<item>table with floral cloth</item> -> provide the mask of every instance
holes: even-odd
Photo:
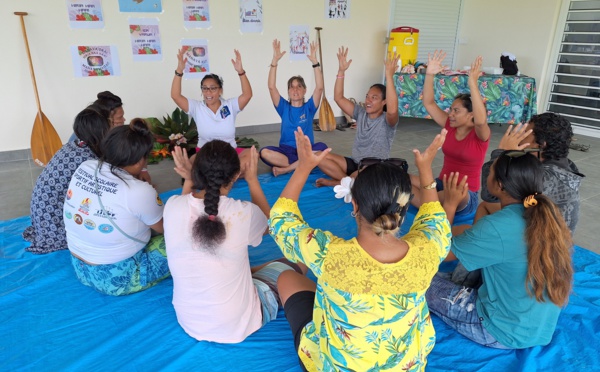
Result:
[[[534,78],[523,76],[489,75],[481,75],[478,81],[480,90],[486,105],[489,123],[524,123],[537,113],[536,98],[536,86]],[[415,74],[397,73],[393,76],[398,97],[399,115],[404,117],[431,118],[423,106],[423,89],[425,74]],[[468,84],[468,75],[449,75],[437,74],[434,81],[435,101],[444,111],[448,112],[455,96],[461,93],[469,93]]]

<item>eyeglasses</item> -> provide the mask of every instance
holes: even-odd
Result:
[[[220,88],[217,86],[213,86],[209,87],[203,86],[201,88],[202,92],[207,92],[209,91],[213,93],[217,91]]]
[[[406,173],[408,169],[408,164],[406,160],[401,158],[392,158],[384,159],[372,157],[366,157],[360,161],[358,166],[359,170],[371,165],[381,163],[388,163],[402,168]]]
[[[525,155],[529,153],[537,153],[541,152],[541,148],[527,148],[529,149],[518,150],[514,150],[505,152],[503,155],[509,157],[509,161],[506,168],[505,177],[508,178],[508,172],[511,162],[513,158],[518,158]]]

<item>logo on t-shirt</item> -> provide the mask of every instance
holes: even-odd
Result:
[[[77,214],[75,214],[73,219],[76,224],[81,225],[83,223],[83,219],[81,215]]]
[[[223,119],[227,117],[231,114],[229,109],[228,106],[223,106],[220,111],[221,118],[223,118]]]
[[[157,205],[162,206],[163,206],[163,202],[158,194],[156,196],[156,201]]]
[[[106,234],[111,233],[114,229],[115,228],[111,225],[107,224],[101,224],[100,226],[99,224],[98,230],[102,233]]]
[[[306,114],[304,113],[302,114],[301,114],[299,118],[299,122],[302,123],[305,121],[306,121]]]
[[[94,216],[103,218],[107,218],[116,219],[116,217],[115,213],[109,210],[98,209],[94,214]]]
[[[72,213],[68,211],[65,211],[65,216],[67,219],[71,219],[72,217]]]
[[[92,230],[96,228],[96,223],[93,221],[89,219],[87,219],[84,221],[84,225],[88,230]]]
[[[69,200],[72,198],[73,193],[71,189],[68,189],[68,191],[66,195],[66,199]]]
[[[92,203],[90,198],[85,198],[81,203],[78,211],[86,215],[89,215],[89,211],[91,203]]]

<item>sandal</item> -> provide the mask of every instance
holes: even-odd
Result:
[[[569,146],[569,148],[575,150],[585,152],[589,151],[589,150],[591,146],[589,145],[579,144],[575,143],[571,143]]]

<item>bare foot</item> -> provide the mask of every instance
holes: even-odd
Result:
[[[288,167],[272,167],[272,172],[275,177],[285,174],[290,172],[291,171],[286,168]]]
[[[315,181],[316,188],[317,187],[330,186],[332,187],[340,184],[340,181],[338,180],[332,179],[320,178]]]

